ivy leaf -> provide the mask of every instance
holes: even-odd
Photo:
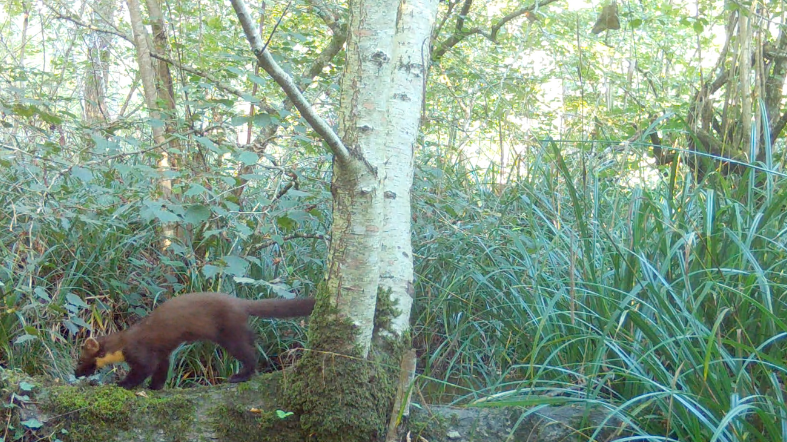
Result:
[[[255,164],[259,161],[259,157],[256,153],[249,151],[243,151],[238,157],[238,161],[242,162],[245,165],[250,166]]]
[[[35,430],[41,428],[43,425],[40,421],[34,418],[32,418],[21,422],[21,424],[28,428]]]
[[[229,255],[231,256],[226,256],[222,259],[226,265],[224,272],[228,274],[233,276],[242,277],[246,275],[246,271],[249,266],[250,265],[248,261],[240,257]]]
[[[211,214],[210,208],[204,205],[193,205],[188,207],[185,213],[184,218],[185,222],[190,224],[195,225],[202,223],[208,220]]]

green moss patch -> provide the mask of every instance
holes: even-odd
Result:
[[[376,441],[384,437],[395,390],[396,369],[399,365],[398,361],[391,363],[384,354],[372,351],[369,358],[361,357],[359,352],[354,350],[348,352],[347,343],[355,342],[355,329],[349,321],[343,321],[335,311],[320,311],[328,308],[318,300],[326,298],[318,297],[317,312],[312,317],[309,328],[311,349],[304,354],[296,369],[293,382],[285,385],[282,391],[281,401],[300,416],[300,421],[305,436],[320,435],[320,441]]]
[[[234,395],[227,396],[224,403],[213,408],[209,414],[213,428],[220,440],[228,441],[302,442],[303,438],[297,415],[278,416],[279,406],[278,399],[281,385],[284,375],[281,371],[256,377],[247,382],[239,384]],[[247,404],[260,404],[258,409]]]
[[[115,440],[120,432],[148,429],[151,431],[164,432],[165,439],[174,441],[187,440],[185,436],[194,414],[194,405],[185,395],[168,393],[163,397],[159,397],[154,393],[148,393],[149,397],[138,396],[133,392],[114,386],[104,386],[81,389],[71,386],[51,387],[46,397],[42,398],[41,408],[51,416],[50,424],[67,430],[68,433],[60,438],[67,441],[86,442]]]

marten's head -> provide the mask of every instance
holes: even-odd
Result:
[[[75,372],[76,377],[93,375],[97,368],[101,368],[106,365],[125,361],[122,350],[118,350],[108,354],[106,347],[99,341],[103,341],[103,338],[96,339],[91,337],[86,340],[82,347],[81,352]]]

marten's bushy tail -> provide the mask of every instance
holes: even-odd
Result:
[[[278,299],[248,300],[245,306],[247,313],[252,316],[268,318],[283,318],[307,316],[310,315],[314,307],[315,302],[315,298],[295,298],[293,299]]]

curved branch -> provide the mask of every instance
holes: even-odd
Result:
[[[458,16],[454,32],[442,42],[433,44],[435,48],[430,59],[434,62],[438,60],[452,48],[469,36],[476,35],[481,35],[493,42],[496,42],[499,31],[508,22],[540,7],[545,6],[558,0],[545,0],[539,1],[511,12],[498,20],[487,30],[479,28],[474,28],[465,30],[464,25],[472,0],[466,0],[461,11]]]
[[[247,39],[260,65],[282,89],[303,117],[326,143],[339,161],[344,162],[349,161],[350,154],[338,136],[327,123],[315,112],[292,79],[275,61],[268,50],[263,48],[263,43],[259,33],[251,18],[249,10],[244,0],[230,0],[241,24]]]
[[[347,26],[344,24],[337,27],[330,42],[317,57],[314,62],[298,82],[298,86],[304,91],[322,71],[327,64],[342,50],[347,38]]]

